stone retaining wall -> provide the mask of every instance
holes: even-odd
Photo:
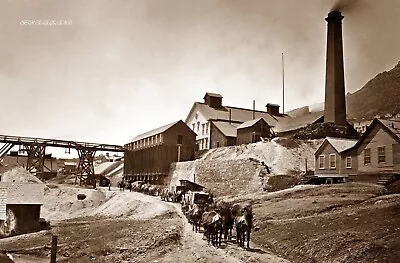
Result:
[[[234,195],[253,192],[262,190],[261,181],[259,177],[261,165],[258,161],[250,158],[245,159],[225,160],[197,160],[189,162],[176,163],[172,165],[167,181],[172,189],[173,186],[179,185],[179,180],[183,179],[193,181],[210,189],[217,196]]]

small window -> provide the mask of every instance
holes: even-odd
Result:
[[[209,123],[206,123],[206,129],[205,133],[208,134],[209,127]]]
[[[183,139],[182,135],[178,135],[177,138],[177,144],[182,145]]]
[[[216,146],[219,147],[220,147],[220,143],[221,142],[217,141]]]
[[[197,122],[197,132],[199,132],[200,128],[200,122]]]
[[[154,136],[151,136],[151,145],[153,145],[154,141]]]
[[[370,148],[366,148],[365,150],[364,148],[364,165],[368,165],[371,164],[371,150]]]
[[[325,170],[325,155],[320,155],[319,158],[319,169],[323,170],[324,168]]]
[[[352,167],[352,157],[351,156],[347,156],[346,159],[346,168],[351,169]]]
[[[192,125],[193,129],[194,132],[195,129],[195,125],[197,124],[193,123]]]
[[[158,134],[156,134],[155,137],[155,144],[159,143],[158,142]]]
[[[205,138],[205,148],[208,149],[208,138]]]
[[[378,147],[378,163],[385,163],[385,146],[381,146],[383,147]]]
[[[330,169],[336,169],[336,154],[330,154],[329,157]]]
[[[204,136],[205,132],[205,124],[202,124],[202,133]]]

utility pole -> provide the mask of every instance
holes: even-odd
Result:
[[[282,94],[283,96],[282,101],[283,99],[282,104],[282,111],[283,115],[285,111],[284,108],[285,99],[284,101],[285,93],[285,85],[284,68],[284,54],[282,51]]]

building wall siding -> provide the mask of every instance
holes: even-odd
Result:
[[[253,141],[253,132],[254,132],[256,136],[255,137],[256,141],[255,142],[261,141],[260,137],[270,137],[270,126],[264,121],[259,120],[256,124],[253,125],[253,126],[240,129],[237,130],[237,143],[238,145],[252,143]]]
[[[394,160],[393,149],[393,145],[397,143],[395,139],[385,131],[384,131],[380,125],[376,125],[363,142],[360,146],[358,150],[358,171],[361,173],[377,173],[382,172],[393,171],[394,166],[393,164]],[[378,147],[382,147],[380,146],[385,146],[385,163],[378,163]],[[371,163],[366,165],[364,163],[364,150],[368,148],[371,149]]]
[[[0,220],[5,220],[6,218],[6,213],[7,195],[7,187],[4,185],[0,185]]]
[[[210,148],[214,148],[230,146],[236,145],[236,137],[226,137],[211,121],[211,135]]]
[[[318,156],[315,156],[315,173],[318,174],[339,174],[340,172],[341,163],[341,159],[334,148],[328,143],[322,150]],[[329,158],[330,154],[335,154],[336,158],[336,166],[335,170],[330,168],[330,163]],[[324,155],[325,156],[325,160],[324,165],[325,169],[320,169],[319,164],[319,159],[320,155]]]
[[[211,141],[210,148],[214,148],[223,147],[227,146],[227,142],[226,138],[222,132],[211,122]]]
[[[189,119],[187,123],[188,126],[196,133],[196,140],[199,140],[207,138],[209,143],[210,133],[210,126],[207,132],[205,130],[203,135],[202,126],[203,125],[207,125],[208,121],[201,113],[200,111],[196,110],[195,109],[194,113]],[[199,130],[197,130],[197,126],[198,121],[200,123]],[[195,129],[193,130],[193,124],[195,124]],[[210,148],[208,144],[206,148]],[[195,117],[197,113],[197,118],[195,118]]]
[[[184,122],[179,122],[162,133],[163,142],[133,151],[129,150],[125,152],[124,165],[124,176],[129,180],[139,180],[155,184],[163,184],[164,177],[168,175],[171,163],[178,161],[178,148],[180,149],[180,157],[179,161],[186,161],[193,160],[196,147],[195,139],[196,135],[192,131]],[[178,134],[182,136],[182,144],[178,147]]]
[[[400,171],[400,144],[393,144],[393,158],[394,170],[399,171]]]
[[[166,145],[173,146],[177,146],[178,142],[178,135],[182,135],[182,145],[183,147],[187,147],[195,149],[196,145],[196,134],[192,132],[190,128],[184,123],[182,122],[178,122],[178,123],[166,131],[165,131],[163,135],[164,137],[164,144]]]
[[[353,152],[342,156],[341,159],[340,174],[348,174],[346,175],[352,174],[356,174],[358,170],[358,159],[357,152]],[[346,159],[349,155],[351,158],[351,168],[347,168],[346,165]]]

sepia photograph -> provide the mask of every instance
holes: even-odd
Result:
[[[0,175],[0,263],[185,263],[189,262],[210,263],[398,263],[400,255],[400,0],[54,0],[0,0]]]

